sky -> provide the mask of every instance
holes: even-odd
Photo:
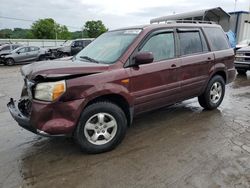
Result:
[[[151,19],[157,17],[197,10],[209,8],[220,7],[229,12],[234,11],[235,5],[235,0],[148,0],[74,0],[1,0],[0,13],[0,29],[7,28],[13,28],[17,27],[24,28],[28,28],[32,25],[32,20],[36,20],[44,18],[53,18],[56,22],[68,26],[69,31],[81,30],[85,22],[89,20],[102,20],[105,25],[110,29],[114,29],[122,27],[137,25],[148,24]],[[237,11],[242,10],[248,11],[249,9],[250,0],[237,0],[236,9]],[[1,17],[8,17],[22,19],[31,21],[25,21],[5,19]]]

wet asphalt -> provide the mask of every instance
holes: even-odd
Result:
[[[74,187],[78,188],[107,187],[155,187],[159,188],[172,187],[193,187],[210,188],[225,187],[250,188],[250,72],[245,76],[237,76],[236,81],[226,86],[226,95],[222,104],[216,111],[204,111],[199,105],[196,98],[143,115],[135,119],[132,127],[128,129],[125,139],[115,150],[107,153],[95,155],[88,155],[81,152],[70,138],[44,138],[28,132],[17,126],[16,122],[11,118],[6,105],[10,97],[18,98],[23,84],[22,78],[19,72],[20,66],[6,67],[0,65],[0,187],[9,188],[14,187]]]

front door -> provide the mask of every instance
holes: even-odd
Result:
[[[28,57],[28,55],[29,47],[24,47],[20,49],[19,49],[15,55],[15,62],[22,62],[27,61]]]
[[[147,111],[165,106],[169,104],[175,103],[177,99],[175,94],[179,92],[180,88],[180,83],[177,76],[180,64],[180,60],[175,58],[175,39],[173,30],[167,30],[169,31],[156,32],[151,34],[141,46],[138,51],[142,52],[143,51],[152,52],[154,56],[154,62],[149,64],[139,65],[139,67],[134,67],[130,68],[130,81],[131,85],[130,90],[134,98],[135,115]]]

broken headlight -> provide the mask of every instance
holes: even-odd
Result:
[[[63,81],[51,82],[38,83],[35,88],[35,93],[34,98],[39,100],[46,101],[53,101],[60,97],[66,90],[66,84],[64,79]]]

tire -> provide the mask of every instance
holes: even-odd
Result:
[[[43,61],[47,60],[45,55],[40,55],[38,59],[39,61]]]
[[[110,102],[103,101],[101,102],[97,102],[90,105],[86,107],[82,113],[74,134],[74,138],[82,150],[84,152],[93,154],[105,152],[109,151],[113,149],[122,141],[125,136],[127,127],[127,120],[125,115],[123,111],[120,107],[115,104]]]
[[[5,60],[4,65],[11,66],[15,64],[15,63],[14,59],[10,58],[9,58]]]
[[[204,108],[208,110],[212,110],[215,109],[220,106],[220,105],[223,100],[225,92],[225,82],[223,78],[219,75],[215,75],[215,76],[211,78],[211,79],[208,83],[207,87],[202,95],[198,97],[199,104]]]
[[[66,53],[63,53],[63,52],[59,54],[59,58],[62,58],[70,56]]]
[[[241,75],[245,75],[247,71],[248,70],[241,69],[237,69],[238,74]]]

